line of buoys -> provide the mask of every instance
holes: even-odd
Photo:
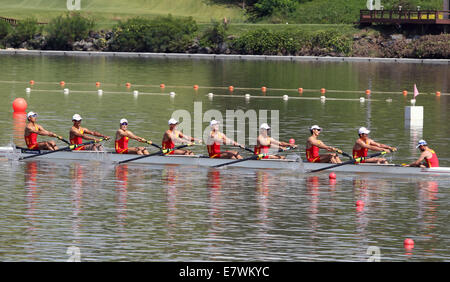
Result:
[[[30,85],[34,85],[35,83],[35,81],[34,80],[30,80],[29,83]]]
[[[230,92],[233,92],[234,91],[234,87],[233,86],[229,86],[228,88]]]
[[[194,90],[198,90],[199,88],[199,86],[197,85],[195,85],[193,86]]]
[[[439,91],[437,91],[436,94],[437,97],[441,96],[441,92]]]
[[[363,103],[365,102],[365,98],[364,97],[360,97],[360,102]]]
[[[208,93],[208,96],[211,100],[213,98],[214,94],[212,93]]]
[[[26,88],[26,92],[27,94],[31,92],[31,88]]]
[[[25,99],[23,98],[17,98],[13,101],[12,105],[14,113],[25,113],[27,108],[27,103]]]
[[[131,83],[128,82],[124,85],[128,88],[132,87],[131,86]]]
[[[262,86],[261,89],[262,92],[266,92],[267,90],[268,89],[264,86]]]
[[[326,89],[325,88],[321,88],[320,91],[321,94],[325,94],[326,93]]]
[[[245,94],[244,96],[246,100],[249,100],[251,96],[250,94]]]
[[[407,90],[403,90],[402,94],[405,96],[407,96],[408,92]]]
[[[368,88],[365,92],[366,95],[370,95],[371,94],[371,90],[369,89]]]
[[[139,95],[139,91],[138,90],[134,90],[133,93],[134,96],[138,96]]]
[[[298,93],[301,94],[303,93],[303,88],[298,88]]]
[[[60,81],[59,85],[60,83],[60,86],[64,86],[65,84],[65,82],[64,81]]]
[[[64,88],[63,93],[65,94],[69,94],[69,89],[68,88]]]
[[[287,95],[283,95],[282,98],[285,102],[286,101],[289,99],[289,96]]]
[[[102,89],[98,89],[98,91],[97,92],[99,96],[102,96],[103,94],[103,90]]]
[[[175,92],[171,92],[169,93],[170,97],[173,97],[171,98],[175,97],[176,93]]]
[[[101,85],[101,83],[99,82],[97,82],[95,83],[96,87],[100,87]]]

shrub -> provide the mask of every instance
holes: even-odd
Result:
[[[213,21],[212,26],[204,31],[200,38],[200,44],[203,46],[209,46],[214,48],[215,49],[219,48],[219,45],[225,42],[227,30],[228,30],[228,26],[227,24],[223,22]]]
[[[13,47],[19,47],[23,43],[27,41],[32,39],[37,34],[42,32],[42,26],[38,24],[37,20],[33,18],[29,18],[22,21],[19,21],[17,25],[13,29],[11,33],[7,36],[6,41]]]
[[[0,40],[4,39],[7,35],[11,32],[12,28],[10,24],[8,22],[0,20]]]
[[[331,31],[308,32],[284,30],[285,31],[270,31],[266,29],[258,29],[247,32],[233,41],[232,48],[234,52],[245,54],[266,55],[308,55],[312,55],[305,50],[322,49],[323,52],[315,55],[323,55],[332,52],[339,53],[343,55],[349,55],[351,52],[352,40],[346,36],[337,32]]]
[[[446,59],[450,59],[450,34],[442,34],[440,35],[429,35],[423,36],[419,39],[414,42],[414,56],[418,58],[425,58]]]
[[[110,50],[115,51],[142,52],[185,52],[192,43],[197,29],[197,24],[191,17],[184,19],[177,19],[170,15],[166,17],[160,17],[153,19],[134,18],[120,23],[113,28],[113,39],[110,45]]]
[[[95,25],[95,21],[91,19],[84,17],[78,12],[71,13],[67,13],[64,15],[59,16],[51,20],[47,27],[48,37],[47,45],[47,49],[68,50],[72,50],[72,44],[76,41],[78,41],[88,37],[89,32],[93,29]]]

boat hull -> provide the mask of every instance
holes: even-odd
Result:
[[[372,173],[385,174],[422,175],[426,174],[431,175],[441,175],[450,176],[450,167],[428,168],[406,167],[391,165],[363,164],[345,165],[322,171],[325,172],[332,172]],[[120,154],[109,152],[75,151],[61,151],[44,155],[33,158],[29,158],[25,160],[62,160],[107,162],[113,164],[133,158],[137,157],[137,155]],[[275,160],[271,159],[255,160],[251,160],[235,163],[224,167],[234,167],[260,169],[269,169],[296,170],[300,172],[306,172],[327,167],[332,164],[314,163],[304,163],[299,159]],[[211,167],[233,161],[228,159],[213,159],[201,156],[184,156],[168,155],[166,156],[153,156],[136,160],[128,163],[132,164],[165,165],[199,166]],[[34,155],[40,152],[26,150],[14,149],[11,147],[0,147],[0,156],[12,159]]]

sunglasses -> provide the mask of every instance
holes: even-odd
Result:
[[[121,123],[121,125],[128,125],[128,123],[124,122],[125,123]]]

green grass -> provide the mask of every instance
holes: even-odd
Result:
[[[212,19],[219,20],[225,17],[233,22],[244,22],[245,18],[244,11],[238,7],[231,7],[223,5],[214,5],[210,4],[205,0],[81,0],[81,13],[95,18],[99,26],[103,28],[111,27],[120,20],[125,20],[129,18],[139,16],[148,18],[170,14],[174,16],[186,17],[191,16],[199,23],[209,23]],[[62,13],[67,11],[66,0],[0,0],[0,16],[20,19],[24,19],[28,17],[34,17],[41,22],[47,22]]]

